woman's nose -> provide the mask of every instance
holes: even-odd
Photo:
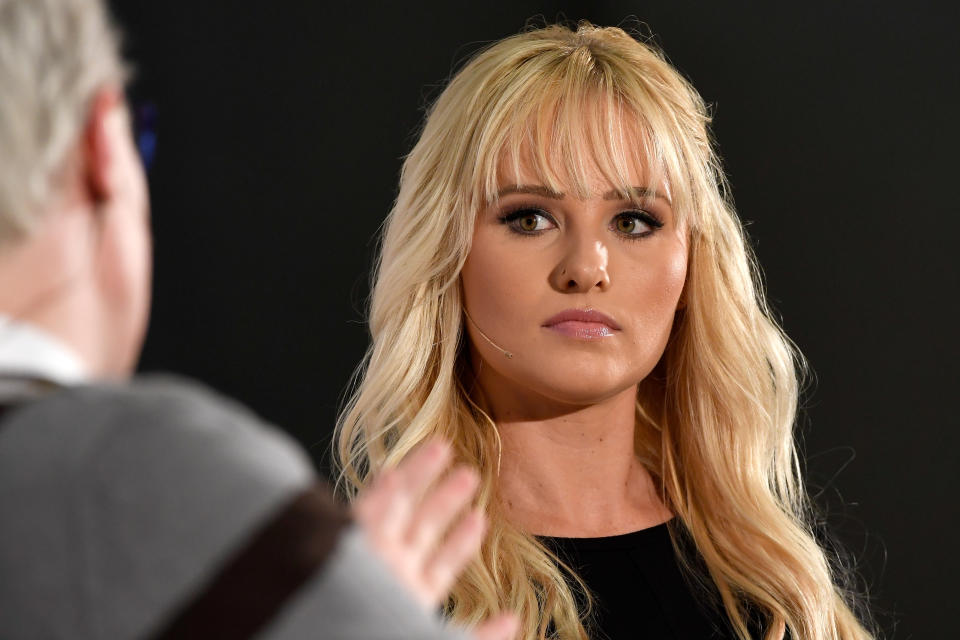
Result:
[[[550,276],[551,284],[556,290],[565,293],[585,293],[596,287],[603,291],[609,288],[610,280],[608,269],[609,257],[607,247],[599,240],[594,239],[577,242],[573,242],[561,260],[554,269]]]

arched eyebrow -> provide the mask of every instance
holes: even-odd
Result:
[[[620,191],[615,189],[607,192],[602,196],[604,200],[628,200],[661,199],[668,204],[672,204],[669,198],[652,188],[635,186],[629,188],[628,198]],[[501,188],[496,195],[497,199],[513,194],[532,194],[558,200],[564,199],[565,194],[554,191],[542,185],[524,185],[514,184]]]
[[[564,198],[564,194],[552,190],[542,185],[522,185],[516,184],[504,187],[498,191],[496,197],[499,199],[507,195],[518,193],[522,193],[538,195],[549,198],[559,200]]]
[[[658,192],[654,189],[646,187],[640,187],[637,186],[629,188],[629,192],[625,198],[623,193],[617,190],[613,190],[609,191],[602,196],[606,200],[639,200],[660,199],[672,206],[670,199],[665,195]]]

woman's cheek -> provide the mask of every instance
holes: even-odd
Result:
[[[505,329],[515,321],[529,320],[529,312],[523,305],[540,297],[535,290],[533,278],[536,270],[526,254],[501,245],[486,233],[479,233],[475,236],[473,248],[468,256],[463,272],[464,288],[470,312],[476,319],[484,317],[487,326],[502,325]]]

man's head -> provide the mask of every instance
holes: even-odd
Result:
[[[0,0],[0,309],[0,313],[44,328],[75,348],[95,376],[122,377],[133,369],[145,329],[149,300],[150,249],[147,213],[148,201],[143,171],[132,140],[123,90],[125,71],[118,49],[118,41],[101,0]]]

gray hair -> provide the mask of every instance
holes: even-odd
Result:
[[[92,98],[101,87],[113,82],[120,84],[126,79],[126,70],[119,52],[119,37],[110,20],[102,0],[0,0],[0,250],[27,236],[36,224],[44,208],[55,194],[65,161],[83,126]]]

